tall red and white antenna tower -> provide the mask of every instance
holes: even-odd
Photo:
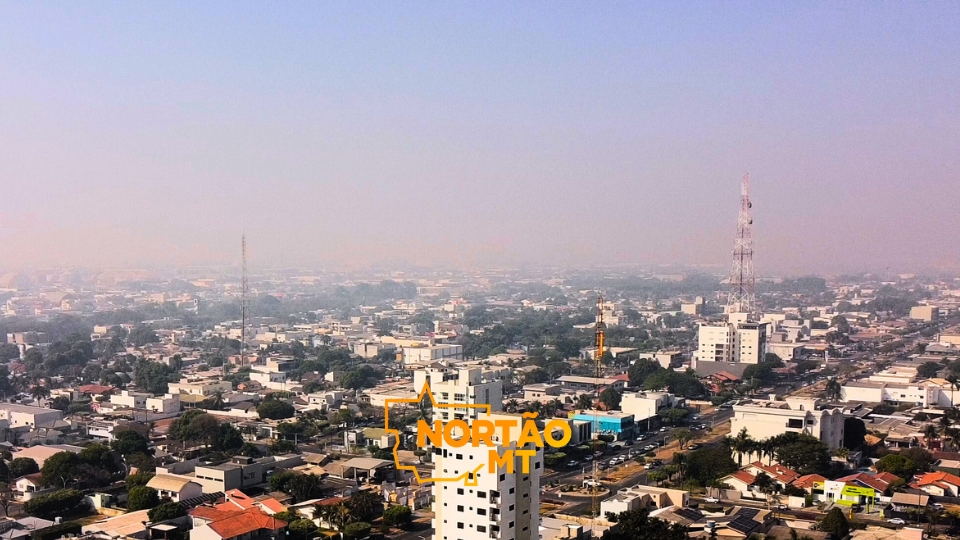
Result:
[[[754,250],[753,246],[752,229],[753,222],[751,212],[752,205],[749,195],[750,179],[748,174],[743,174],[741,188],[741,205],[738,218],[737,231],[730,277],[730,292],[728,296],[727,313],[741,313],[752,314],[756,313],[755,279],[753,259]]]

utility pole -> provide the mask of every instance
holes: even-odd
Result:
[[[756,313],[755,280],[753,258],[752,217],[751,213],[752,205],[749,194],[750,181],[749,174],[745,174],[742,178],[741,189],[741,201],[730,278],[730,292],[728,296],[727,313],[742,313],[751,314]]]

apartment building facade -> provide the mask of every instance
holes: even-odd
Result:
[[[818,400],[805,398],[787,398],[786,401],[756,401],[746,404],[733,406],[734,415],[731,421],[731,434],[737,434],[744,428],[754,440],[762,440],[789,432],[804,433],[811,435],[826,443],[831,451],[842,446],[844,434],[844,412],[838,408],[820,408]]]

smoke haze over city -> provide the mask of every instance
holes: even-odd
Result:
[[[212,2],[201,4],[0,4],[0,182],[5,204],[0,216],[0,269],[55,265],[108,266],[238,264],[241,232],[248,236],[250,264],[343,267],[410,265],[432,266],[686,264],[728,265],[736,226],[740,176],[750,172],[759,274],[958,268],[960,217],[956,204],[960,156],[960,5],[953,3],[693,3],[670,6],[642,3],[265,4]]]

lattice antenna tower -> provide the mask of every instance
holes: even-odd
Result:
[[[247,264],[246,241],[245,233],[242,236],[242,262],[240,290],[241,326],[240,353],[240,363],[241,367],[246,365],[246,356],[245,358],[246,346],[245,341],[246,333],[248,310],[248,273]]]
[[[592,441],[599,441],[600,429],[600,424],[598,407],[600,403],[602,367],[601,361],[604,352],[605,330],[605,325],[603,321],[603,311],[604,305],[602,295],[598,295],[597,308],[595,341],[596,349],[594,353],[595,373],[595,411],[592,429]],[[593,470],[591,482],[592,508],[592,518],[598,519],[600,511],[600,491],[598,459],[593,458]],[[590,451],[594,452],[596,447],[592,447]]]
[[[751,213],[752,205],[749,194],[750,181],[749,174],[743,174],[741,186],[740,209],[738,217],[737,231],[733,253],[733,260],[730,276],[730,292],[728,296],[727,313],[743,313],[752,314],[756,313],[755,279],[753,259],[754,252],[752,232],[752,226],[753,222]]]

